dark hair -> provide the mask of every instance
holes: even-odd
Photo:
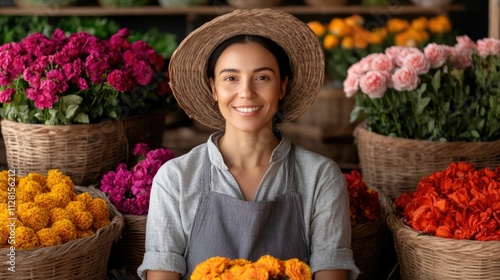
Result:
[[[292,79],[291,75],[292,73],[290,64],[289,59],[285,51],[280,46],[270,39],[262,36],[256,35],[252,35],[244,34],[234,36],[224,41],[216,47],[209,57],[208,61],[207,72],[207,76],[213,79],[215,75],[214,72],[216,63],[220,56],[226,48],[233,44],[239,43],[243,43],[254,42],[259,44],[270,52],[276,58],[280,73],[280,77],[282,81],[286,77],[288,77],[289,81]]]

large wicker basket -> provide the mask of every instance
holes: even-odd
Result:
[[[136,215],[122,214],[125,222],[121,237],[111,251],[111,265],[116,268],[125,269],[129,275],[137,275],[137,269],[142,263],[145,251],[145,234],[147,218],[147,215]]]
[[[388,215],[387,223],[393,235],[395,247],[399,263],[401,276],[402,280],[440,280],[444,279],[451,280],[460,280],[464,279],[471,280],[500,280],[500,241],[490,241],[458,240],[425,235],[410,228],[392,211]]]
[[[364,123],[357,125],[354,134],[363,178],[369,186],[385,193],[391,198],[395,198],[402,193],[416,190],[418,183],[422,177],[426,176],[437,170],[445,169],[453,161],[465,161],[473,164],[478,168],[490,167],[495,169],[500,163],[500,141],[486,142],[442,142],[408,139],[384,136],[368,131]]]
[[[124,128],[120,121],[110,121],[96,124],[80,125],[60,125],[54,126],[39,124],[32,124],[20,123],[3,119],[0,124],[5,144],[8,164],[10,169],[15,169],[17,174],[24,176],[31,172],[46,174],[48,170],[56,168],[70,177],[76,185],[86,185],[95,184],[104,173],[115,168],[117,164],[124,161],[126,153]]]
[[[36,280],[59,280],[63,279],[80,280],[101,280],[106,279],[108,260],[112,244],[117,241],[119,237],[124,224],[123,217],[112,204],[107,201],[107,206],[110,213],[110,224],[98,230],[95,235],[88,237],[77,239],[60,245],[30,250],[15,250],[15,272],[8,271],[10,266],[6,255],[10,253],[10,249],[0,249],[0,254],[3,258],[0,274],[0,279],[12,279],[21,280],[25,279]],[[75,192],[87,192],[95,198],[99,197],[107,200],[104,194],[92,187],[83,187],[75,186]]]

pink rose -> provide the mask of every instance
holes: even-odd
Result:
[[[343,89],[345,93],[346,97],[350,98],[351,97],[355,95],[358,92],[359,88],[359,77],[361,76],[354,74],[348,74],[348,76],[346,78],[343,83]]]
[[[417,73],[419,75],[428,73],[428,72],[430,68],[430,64],[429,63],[422,52],[412,52],[414,53],[410,53],[404,58],[403,63],[403,67],[413,68]]]
[[[417,73],[415,69],[408,67],[404,67],[397,69],[392,76],[393,87],[397,90],[400,91],[405,91],[413,90],[417,88],[419,82],[419,78]]]
[[[500,40],[493,38],[484,38],[486,39],[478,40],[477,43],[477,50],[479,55],[483,58],[484,58],[490,55],[500,55]]]
[[[393,68],[393,65],[392,61],[389,56],[388,56],[384,54],[376,54],[373,58],[371,62],[371,67],[373,70],[380,71],[392,72]]]
[[[383,97],[384,94],[387,88],[386,85],[386,80],[383,74],[378,71],[369,71],[364,75],[360,78],[359,83],[361,90],[371,98],[374,99]]]
[[[443,66],[446,61],[447,57],[447,53],[443,45],[441,45],[434,43],[429,43],[424,49],[424,54],[427,60],[429,61],[430,67],[434,69]]]

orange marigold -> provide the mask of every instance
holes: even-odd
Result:
[[[62,208],[54,208],[49,211],[50,220],[50,225],[52,225],[57,221],[64,219],[66,219],[72,222],[73,222],[73,218],[70,214],[69,212]]]
[[[22,178],[20,182],[16,191],[16,197],[17,201],[22,202],[30,202],[34,201],[34,197],[39,194],[42,193],[42,187],[39,183],[35,181],[27,180],[26,178]]]
[[[0,247],[1,247],[8,244],[8,239],[10,235],[10,228],[6,225],[1,225],[0,228]]]
[[[46,177],[44,175],[37,173],[30,173],[25,177],[29,180],[35,181],[39,183],[42,186],[46,186]]]
[[[72,187],[73,189],[74,185],[74,184],[70,177],[64,174],[60,171],[56,169],[48,170],[48,174],[46,178],[47,186],[50,188],[58,184],[66,184]]]
[[[77,230],[77,238],[82,238],[92,236],[96,233],[95,232],[89,229],[87,230]]]
[[[39,241],[37,236],[34,230],[28,227],[24,226],[21,226],[16,228],[15,233],[15,238],[16,236],[15,243],[16,249],[26,250],[31,249],[35,249],[33,248],[39,247]]]
[[[7,192],[9,187],[8,181],[4,180],[0,180],[0,190],[3,191]]]
[[[77,230],[87,230],[92,226],[93,222],[93,217],[91,213],[87,211],[78,211],[72,213],[75,226],[76,226]]]
[[[57,197],[52,193],[48,192],[50,193],[42,193],[35,196],[34,201],[36,203],[41,207],[46,208],[44,209],[50,210],[59,206],[59,202]]]
[[[7,203],[8,201],[8,192],[6,191],[0,190],[0,203]]]
[[[213,257],[208,259],[204,262],[198,265],[194,270],[191,276],[191,280],[199,280],[206,279],[207,275],[217,275],[223,272],[229,267],[230,259],[223,257]]]
[[[106,201],[104,199],[100,198],[94,198],[89,205],[88,209],[94,218],[94,220],[102,220],[109,219],[109,213],[108,209],[106,205]]]
[[[59,183],[54,185],[51,187],[51,192],[56,193],[61,193],[67,196],[72,200],[74,199],[76,195],[74,191],[73,190],[73,186],[63,183]]]
[[[110,220],[107,218],[103,220],[98,220],[94,219],[91,228],[92,230],[96,231],[101,228],[108,226],[110,224]]]
[[[9,175],[8,170],[2,170],[0,173],[0,182],[7,182],[9,177]]]
[[[74,201],[79,201],[83,203],[88,210],[89,205],[90,205],[93,198],[88,192],[84,192],[79,194],[74,198]]]
[[[65,209],[70,213],[74,213],[82,211],[87,211],[87,209],[84,204],[83,202],[79,201],[72,201],[70,202],[69,202]]]
[[[49,246],[53,246],[57,245],[62,244],[62,240],[61,238],[56,231],[52,228],[43,228],[36,232],[39,241],[41,246],[45,247]]]
[[[271,277],[277,277],[281,272],[281,265],[279,261],[275,258],[269,255],[265,255],[260,258],[256,261],[256,264],[266,269]]]
[[[311,280],[312,278],[312,274],[309,266],[303,262],[297,259],[289,259],[284,262],[286,277],[287,275],[290,279],[299,280]]]
[[[61,238],[64,244],[65,243],[72,240],[73,240],[77,238],[77,231],[75,226],[70,220],[66,219],[55,221],[51,228],[53,228]]]
[[[51,192],[52,194],[52,196],[56,197],[58,202],[58,207],[61,208],[66,208],[67,205],[71,202],[71,198],[66,195],[67,194],[56,192]]]
[[[22,212],[18,212],[19,219],[24,223],[24,226],[32,228],[35,232],[39,230],[48,226],[49,222],[49,212],[44,208],[37,206],[35,206]]]
[[[248,279],[265,280],[269,279],[269,274],[266,270],[266,269],[262,267],[255,264],[249,264],[245,266],[245,270],[239,279]],[[296,278],[291,278],[294,279]]]

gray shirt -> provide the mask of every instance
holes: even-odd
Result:
[[[216,144],[222,133],[218,132],[211,135],[206,144],[199,145],[186,154],[166,162],[160,169],[154,179],[151,193],[149,213],[147,222],[145,252],[143,263],[138,269],[138,275],[145,280],[146,270],[165,270],[177,272],[182,274],[186,273],[185,249],[189,238],[202,189],[200,185],[202,162],[207,155],[206,148],[211,162],[211,186],[213,191],[244,200],[243,196],[235,179],[229,171]],[[341,269],[349,270],[349,279],[355,279],[360,272],[355,265],[350,247],[351,241],[351,229],[349,213],[349,201],[345,177],[336,163],[330,159],[309,151],[300,146],[295,147],[295,174],[296,190],[301,197],[307,239],[310,248],[311,256],[309,264],[313,273],[320,270]],[[283,193],[285,189],[286,160],[291,147],[289,139],[284,136],[271,156],[269,169],[263,177],[255,196],[255,201],[272,200]]]

